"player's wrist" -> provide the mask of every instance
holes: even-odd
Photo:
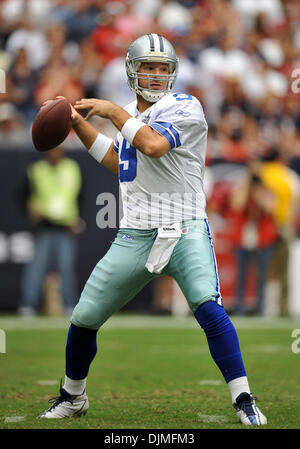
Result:
[[[111,105],[107,113],[107,118],[111,120],[114,124],[115,123],[117,119],[118,120],[120,112],[123,110],[120,106],[116,105],[113,103],[111,103]]]
[[[110,138],[100,133],[99,132],[95,140],[91,146],[88,150],[88,153],[95,159],[96,159],[100,164],[108,151],[112,143],[113,143],[113,139]]]
[[[136,118],[132,117],[127,120],[126,121],[121,129],[121,133],[126,140],[131,144],[132,144],[135,137],[137,133],[142,127],[146,126],[144,122],[139,122]]]

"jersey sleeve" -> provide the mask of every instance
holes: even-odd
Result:
[[[178,94],[174,93],[163,101],[152,123],[148,123],[152,128],[167,139],[170,145],[170,149],[180,147],[187,138],[191,132],[195,130],[195,126],[199,129],[207,129],[207,125],[202,107],[198,99],[188,94]]]

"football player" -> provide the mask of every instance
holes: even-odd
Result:
[[[185,296],[191,310],[206,336],[211,355],[222,374],[229,388],[233,406],[240,421],[247,425],[262,425],[268,422],[256,405],[250,390],[235,328],[223,308],[216,262],[210,229],[205,210],[205,195],[203,189],[207,135],[207,125],[201,104],[195,97],[185,93],[172,93],[178,69],[178,59],[171,43],[159,34],[147,34],[136,39],[128,49],[125,62],[129,88],[136,93],[136,100],[124,108],[107,101],[96,99],[81,99],[72,108],[73,128],[92,156],[100,163],[118,175],[123,203],[123,215],[117,236],[105,256],[98,262],[86,283],[78,303],[73,312],[66,345],[66,367],[64,384],[60,389],[60,395],[49,409],[42,413],[38,418],[63,418],[85,414],[89,406],[86,388],[89,367],[97,352],[96,336],[100,328],[113,313],[119,310],[139,292],[146,284],[156,277],[166,275],[174,277]],[[94,115],[109,119],[119,131],[114,141],[96,130],[87,120]],[[77,111],[82,109],[90,110],[84,119]]]

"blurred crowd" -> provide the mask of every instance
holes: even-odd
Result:
[[[0,131],[2,145],[10,140],[24,142],[24,128],[30,125],[42,101],[62,93],[72,102],[81,97],[101,97],[116,101],[122,106],[132,99],[132,94],[127,87],[123,58],[131,41],[139,35],[149,32],[156,32],[164,35],[175,45],[180,61],[180,68],[175,91],[190,92],[199,98],[204,107],[210,128],[209,159],[220,158],[236,162],[243,162],[255,155],[260,154],[270,145],[279,145],[287,158],[293,157],[298,148],[297,129],[300,123],[299,94],[292,92],[292,84],[300,90],[296,72],[300,56],[300,9],[297,0],[262,0],[258,2],[247,0],[152,0],[76,0],[0,0],[0,67],[6,74],[6,92],[0,95]]]
[[[180,61],[179,72],[174,90],[192,94],[200,100],[204,108],[209,128],[207,161],[208,171],[208,209],[210,213],[225,217],[229,207],[235,211],[230,217],[236,217],[244,211],[244,218],[238,217],[235,226],[239,226],[237,247],[243,247],[243,239],[248,241],[245,249],[270,246],[279,238],[287,239],[292,227],[297,235],[297,210],[298,180],[300,173],[300,10],[298,0],[108,0],[0,0],[0,69],[6,73],[6,92],[0,94],[0,148],[31,143],[29,131],[34,117],[44,100],[63,94],[72,103],[83,97],[105,98],[123,106],[134,98],[126,83],[124,56],[130,43],[138,36],[149,32],[162,34],[174,44]],[[257,189],[260,181],[273,197],[275,206],[261,212],[272,215],[276,227],[275,232],[269,221],[269,238],[250,243],[251,230],[244,236],[242,226],[247,220],[251,222],[246,197],[232,202],[232,183],[237,180],[236,170],[217,170],[223,163],[242,167],[241,182],[248,178],[248,193],[253,186]],[[263,164],[270,163],[274,173],[274,161],[289,172],[284,172],[285,187],[279,188],[282,172],[275,172],[275,184],[270,181],[266,166],[253,169],[253,161]],[[209,188],[209,175],[213,178],[213,189]],[[260,189],[254,196],[256,200],[263,194]],[[245,259],[240,259],[239,266],[244,267]],[[277,211],[287,206],[288,212]]]

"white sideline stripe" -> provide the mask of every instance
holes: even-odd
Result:
[[[25,420],[25,416],[14,416],[10,417],[6,417],[4,420],[5,423],[12,423],[19,422]]]
[[[216,380],[209,379],[205,380],[202,380],[198,382],[200,386],[201,385],[221,385],[222,383],[222,381],[220,380]]]
[[[264,344],[258,345],[260,344],[256,345],[252,345],[247,347],[247,350],[254,353],[270,353],[285,352],[290,350],[290,349],[289,345],[279,344]]]
[[[220,415],[210,415],[202,414],[198,413],[198,416],[202,422],[209,423],[223,423],[228,421],[228,418],[224,416]]]
[[[39,385],[57,385],[59,382],[56,380],[38,380],[35,382]]]
[[[199,325],[193,316],[181,317],[170,316],[134,315],[126,315],[118,314],[111,317],[103,326],[102,330],[108,330],[133,328],[152,329],[150,328],[199,329]],[[64,330],[68,328],[70,324],[69,318],[64,317],[54,317],[40,316],[25,320],[21,317],[15,316],[0,317],[0,329],[7,330],[57,330],[61,329]],[[300,328],[300,320],[295,318],[284,318],[254,317],[242,317],[240,318],[230,318],[236,329],[290,329]]]
[[[6,353],[6,335],[4,330],[2,329],[0,329],[0,353]]]

